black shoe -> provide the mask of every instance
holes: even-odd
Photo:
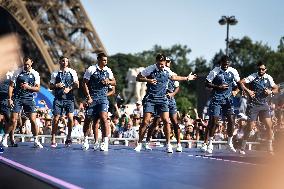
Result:
[[[70,147],[72,143],[72,140],[70,139],[66,139],[65,143],[65,147]]]
[[[4,152],[4,148],[0,147],[0,154]]]
[[[11,141],[11,147],[18,147],[18,144],[13,141]]]

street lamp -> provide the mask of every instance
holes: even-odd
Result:
[[[226,40],[226,54],[228,57],[228,53],[229,37],[229,25],[235,25],[239,22],[238,21],[235,17],[236,16],[222,16],[220,20],[219,19],[219,24],[222,25],[228,24],[227,25],[227,34],[225,42]]]

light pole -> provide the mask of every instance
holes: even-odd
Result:
[[[229,37],[229,25],[235,25],[239,22],[238,21],[235,17],[236,16],[222,16],[220,20],[219,19],[219,24],[222,25],[228,24],[227,25],[227,34],[225,42],[226,40],[226,54],[228,57],[228,53]]]

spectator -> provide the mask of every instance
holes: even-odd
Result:
[[[66,126],[67,126],[65,118],[61,117],[59,120],[57,134],[59,136],[66,136],[66,135],[68,131],[66,130],[68,130]]]
[[[133,122],[133,128],[138,132],[139,132],[139,128],[141,123],[141,119],[139,114],[133,114],[132,118]]]
[[[246,116],[242,113],[241,112],[238,116],[237,122],[236,126],[238,127],[234,130],[233,136],[234,135],[233,139],[234,145],[236,148],[237,149],[241,149],[241,146],[244,134],[244,130],[247,125],[247,116]]]
[[[143,117],[143,109],[142,102],[141,101],[137,101],[136,104],[136,106],[134,110],[133,109],[133,114],[137,114],[141,117]]]
[[[52,133],[52,126],[51,121],[52,119],[50,115],[48,114],[46,114],[44,119],[45,121],[45,123],[43,129],[43,134],[46,135],[51,135]]]
[[[26,119],[23,127],[25,128],[22,128],[23,135],[24,134],[28,134],[28,135],[32,134],[31,129],[31,123],[29,119]]]
[[[128,122],[125,123],[124,130],[122,133],[122,138],[138,138],[138,133],[135,128],[131,127],[133,126],[133,123],[131,119],[129,119]]]
[[[158,125],[154,130],[152,136],[153,139],[165,139],[165,135],[163,129],[164,125],[162,121],[160,121]]]
[[[222,141],[226,138],[225,137],[223,133],[223,130],[222,125],[218,125],[217,129],[214,136],[215,137],[215,141]]]
[[[76,116],[73,117],[74,123],[74,124],[72,128],[71,137],[78,137],[76,138],[80,137],[83,137],[84,135],[83,130],[83,126],[81,125],[81,121],[80,117]]]
[[[194,130],[194,125],[191,124],[191,125],[186,126],[184,132],[183,137],[184,135],[183,139],[186,140],[194,140],[196,137]]]
[[[114,126],[113,130],[114,129],[112,132],[112,137],[118,137],[118,133],[120,125],[120,120],[118,115],[114,115],[111,117],[112,121],[112,122]]]

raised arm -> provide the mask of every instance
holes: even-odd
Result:
[[[192,71],[188,76],[184,76],[172,75],[171,78],[172,80],[177,81],[187,81],[194,80],[198,77],[197,76],[196,74],[192,74]]]

